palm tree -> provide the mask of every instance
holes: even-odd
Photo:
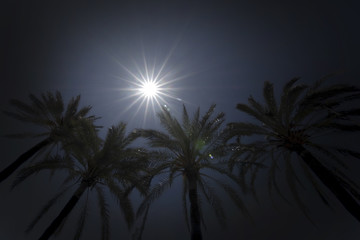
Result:
[[[79,109],[80,95],[70,100],[65,110],[63,99],[59,91],[54,94],[47,92],[39,98],[32,94],[28,95],[32,104],[28,104],[16,99],[11,100],[10,103],[17,109],[14,111],[4,111],[5,114],[17,120],[33,124],[45,129],[45,131],[37,134],[35,133],[17,134],[7,135],[11,137],[46,137],[27,151],[19,156],[16,160],[3,170],[0,173],[0,183],[6,179],[24,163],[27,161],[37,153],[46,148],[64,142],[67,138],[71,138],[74,129],[83,123],[83,121],[89,121],[94,122],[97,118],[93,116],[87,116],[92,107],[88,106]]]
[[[189,117],[186,108],[183,106],[182,125],[172,116],[169,111],[164,107],[158,115],[160,121],[166,132],[151,130],[138,130],[139,134],[147,139],[150,146],[163,152],[163,158],[153,168],[153,173],[163,177],[161,181],[153,186],[138,209],[138,217],[145,212],[146,216],[150,205],[165,189],[170,187],[176,177],[182,176],[183,184],[182,198],[186,223],[191,232],[191,240],[197,240],[202,239],[201,223],[202,223],[201,203],[199,193],[202,193],[214,209],[217,216],[222,224],[224,221],[224,213],[220,199],[215,193],[214,188],[209,184],[207,180],[211,180],[220,185],[243,211],[247,213],[245,208],[240,198],[232,186],[219,180],[211,174],[211,171],[219,173],[235,181],[235,178],[227,171],[225,166],[221,162],[222,157],[226,155],[226,149],[224,146],[220,130],[221,126],[224,121],[224,113],[220,113],[212,118],[215,107],[213,104],[201,118],[199,107],[191,120]],[[187,201],[187,196],[190,203],[190,225],[189,223]]]
[[[233,144],[233,156],[229,162],[231,168],[238,163],[242,163],[240,167],[242,172],[251,171],[257,172],[259,168],[251,163],[257,163],[262,164],[269,161],[270,163],[268,179],[269,191],[274,188],[281,194],[276,179],[276,171],[280,165],[285,166],[286,181],[297,203],[307,216],[305,206],[301,200],[296,187],[299,182],[292,157],[296,156],[306,175],[316,189],[324,203],[328,205],[328,200],[323,189],[324,185],[359,222],[360,220],[360,200],[359,187],[351,178],[346,176],[343,162],[340,158],[344,155],[360,158],[360,154],[352,150],[337,146],[329,147],[318,142],[324,140],[324,136],[329,134],[351,132],[360,130],[360,126],[353,118],[360,115],[360,109],[354,101],[360,98],[360,88],[344,84],[335,84],[322,87],[325,77],[310,87],[302,84],[296,85],[298,78],[294,78],[283,87],[279,105],[276,101],[272,83],[265,82],[263,92],[265,104],[261,104],[251,96],[248,99],[248,104],[237,104],[237,109],[255,118],[258,123],[244,122],[229,123],[227,128],[228,138],[237,137],[237,142]],[[241,136],[254,136],[246,143],[240,142]]]
[[[146,174],[146,171],[148,155],[145,149],[139,148],[133,148],[129,146],[136,139],[135,135],[131,133],[126,136],[125,129],[126,125],[123,122],[109,129],[105,140],[103,141],[97,136],[97,132],[93,126],[82,129],[75,134],[83,142],[77,141],[73,141],[64,149],[64,153],[51,156],[28,167],[22,169],[17,179],[14,183],[14,187],[30,176],[44,170],[66,170],[69,174],[64,183],[71,186],[78,185],[72,196],[58,215],[43,233],[39,240],[49,239],[64,223],[65,219],[77,204],[81,197],[87,192],[88,196],[90,192],[95,191],[97,196],[102,220],[102,230],[101,239],[109,239],[109,211],[107,201],[104,193],[106,189],[114,196],[123,212],[126,221],[130,227],[134,219],[133,209],[130,201],[128,198],[129,193],[135,188],[144,194],[149,184],[149,179]],[[69,188],[68,186],[46,204],[35,219],[29,226],[28,231],[30,231],[49,209]],[[79,239],[81,235],[86,218],[87,206],[87,198],[80,216],[78,228],[74,239]]]

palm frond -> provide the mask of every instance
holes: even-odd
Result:
[[[221,200],[219,199],[215,193],[213,188],[207,183],[203,180],[199,179],[198,184],[200,187],[201,192],[203,193],[206,199],[210,204],[214,210],[219,222],[223,228],[224,226],[225,228],[225,223],[226,217],[224,211],[224,210],[221,204]]]
[[[220,165],[210,164],[203,164],[203,166],[201,166],[205,169],[206,168],[225,176],[230,180],[231,180],[235,183],[238,183],[239,185],[239,179],[229,171],[228,170],[226,167],[218,166]],[[213,178],[208,175],[201,173],[201,175],[203,175],[214,180]],[[246,188],[242,190],[245,192],[246,190]]]
[[[137,217],[141,216],[149,205],[161,195],[166,189],[170,187],[173,181],[173,178],[175,178],[180,175],[178,174],[171,178],[164,178],[159,181],[156,185],[152,187],[149,193],[144,199],[140,205],[137,211]]]
[[[183,129],[180,124],[176,119],[172,117],[169,111],[165,110],[164,110],[160,112],[159,111],[158,115],[161,124],[166,130],[173,138],[178,139],[185,138],[186,136],[186,135],[183,130]]]
[[[173,151],[177,151],[179,148],[179,144],[171,138],[170,137],[170,136],[164,133],[154,130],[145,130],[137,129],[138,133],[143,137],[149,139],[149,144],[151,147],[158,148],[163,148],[165,147],[170,149]]]
[[[192,128],[199,128],[200,126],[199,127],[200,117],[200,108],[198,107],[193,116],[191,124]]]
[[[204,114],[199,122],[200,127],[201,126],[205,126],[205,124],[206,124],[213,113],[215,109],[216,105],[217,104],[212,104],[206,113]]]
[[[185,129],[189,129],[191,125],[189,116],[188,115],[185,105],[183,105],[183,112],[182,116],[183,128]]]
[[[53,156],[50,156],[49,159],[46,159],[40,162],[34,164],[28,167],[23,168],[18,174],[17,178],[15,180],[12,185],[11,189],[13,189],[14,188],[25,180],[32,175],[39,173],[39,172],[44,170],[61,169],[68,169],[69,165],[64,161],[63,162],[63,158],[57,155]]]
[[[49,121],[38,117],[39,116],[33,116],[22,113],[19,113],[7,111],[6,110],[2,112],[4,113],[4,114],[10,117],[23,122],[31,123],[37,125],[44,126],[42,125],[47,125]]]
[[[292,114],[298,110],[296,106],[298,100],[303,93],[308,87],[309,86],[305,85],[302,84],[300,85],[295,86],[286,93],[286,96],[284,92],[284,94],[281,98],[280,108],[279,113],[280,116],[282,121],[284,121],[286,125],[290,125],[290,119],[292,116]],[[302,113],[306,116],[307,116],[308,112],[307,112]]]
[[[292,79],[285,84],[282,90],[282,92],[287,94],[292,88],[293,90],[293,86],[300,78],[298,77],[296,77]]]
[[[333,107],[338,106],[343,102],[345,103],[350,100],[349,95],[359,94],[360,89],[354,86],[343,84],[338,84],[314,91],[308,91],[305,97],[300,101],[298,105],[300,111],[306,111],[306,109],[312,109],[327,110]]]
[[[337,176],[337,179],[343,186],[349,192],[358,200],[356,201],[360,201],[360,188],[359,184],[354,181],[341,171],[337,170],[336,172],[335,170],[335,176]]]
[[[145,228],[145,225],[147,218],[150,207],[150,204],[145,210],[145,214],[144,212],[143,217],[140,224],[140,227],[137,227],[132,235],[132,239],[135,240],[140,240],[142,239],[142,235]]]
[[[345,110],[336,112],[339,116],[339,118],[350,117],[356,116],[360,116],[360,109],[358,108],[354,108],[356,109]]]
[[[347,166],[345,162],[340,159],[339,159],[338,155],[329,150],[332,148],[327,148],[319,144],[309,143],[308,142],[308,147],[312,148],[318,152],[324,154],[327,158],[329,160],[334,160],[339,166],[343,168],[347,168]],[[334,149],[336,149],[335,147]]]
[[[273,84],[267,81],[265,81],[263,89],[263,95],[267,105],[267,114],[271,116],[275,116],[278,113],[276,100],[274,95],[274,91]]]
[[[360,159],[360,152],[354,151],[349,149],[341,148],[337,148],[336,150],[340,153],[344,155],[349,155],[355,158]]]
[[[355,100],[359,100],[360,98],[360,93],[356,93],[352,94],[348,94],[344,96],[341,95],[336,97],[320,101],[314,106],[319,106],[317,107],[322,108],[330,110],[334,112],[336,112],[337,109],[344,108],[348,108],[350,104],[354,104]]]
[[[106,186],[109,188],[110,192],[115,198],[118,204],[124,215],[124,217],[129,228],[131,227],[134,221],[134,213],[132,205],[129,199],[128,198],[128,194],[122,189],[113,181],[110,179],[108,179]]]
[[[344,131],[349,131],[353,132],[356,131],[360,131],[360,125],[348,124],[344,124],[333,122],[323,122],[317,125],[314,125],[314,127],[325,129],[330,129]]]
[[[251,107],[256,110],[258,114],[265,116],[267,115],[266,109],[257,101],[250,95],[248,99],[248,102]]]
[[[277,182],[276,175],[277,177],[277,171],[279,168],[278,161],[279,157],[274,155],[276,154],[275,153],[273,149],[269,152],[271,152],[271,163],[269,168],[268,177],[268,186],[269,196],[272,197],[272,193],[273,187],[278,195],[286,202],[290,205],[290,201],[283,195],[281,190]]]
[[[72,98],[71,98],[66,108],[66,110],[64,114],[64,118],[66,119],[70,119],[78,114],[77,113],[77,112],[80,100],[80,95],[77,96]]]
[[[315,91],[310,94],[309,93],[307,97],[305,97],[303,103],[302,101],[302,105],[312,104],[311,103],[311,102],[315,102],[321,100],[325,100],[335,98],[342,95],[351,93],[351,94],[355,93],[359,93],[360,89],[358,87],[345,84],[335,84],[325,88]]]
[[[46,116],[47,109],[46,111],[47,105],[46,107],[47,98],[44,97],[44,94],[41,95],[41,98],[43,99],[40,99],[34,95],[33,94],[29,94],[29,96],[28,96],[32,103],[32,106],[31,106],[35,112],[32,114],[36,113],[43,116]]]
[[[308,93],[309,95],[313,93],[319,89],[325,81],[327,81],[332,77],[336,75],[333,73],[329,74],[328,74],[320,78],[319,80],[315,81],[315,83],[309,87],[309,93]]]
[[[310,172],[309,169],[303,161],[300,161],[300,165],[301,165],[304,172],[306,176],[310,181],[314,187],[319,196],[323,202],[323,203],[329,207],[330,207],[329,200],[328,196],[326,195],[324,190],[322,189],[320,184],[318,184],[318,183],[313,175],[314,174]]]
[[[85,118],[92,121],[99,119],[99,117],[91,116],[85,116],[91,111],[92,107],[92,106],[89,105],[89,106],[82,107],[82,108],[78,110],[74,117],[75,117],[75,119]]]
[[[266,112],[263,106],[252,98],[253,97],[249,97],[249,101],[250,105],[252,105],[253,108],[245,104],[240,103],[236,105],[236,108],[241,111],[244,112],[253,117],[259,121],[263,123],[264,127],[270,128],[275,130],[279,132],[283,132],[279,125],[277,121],[276,122],[274,116],[269,116]]]
[[[285,162],[285,171],[287,172],[286,174],[293,179],[292,183],[290,184],[292,185],[296,184],[296,182],[303,188],[305,188],[303,184],[300,179],[296,173],[295,168],[294,170],[293,165],[291,162],[291,156],[292,152],[288,151],[284,151],[281,153],[283,156],[283,158]]]
[[[262,135],[268,135],[269,133],[270,132],[266,129],[256,124],[251,123],[247,122],[248,123],[242,122],[238,122],[234,123],[229,123],[228,126],[229,129],[226,131],[230,132],[227,134],[232,134],[228,137],[238,136],[239,135],[243,136]]]
[[[244,215],[250,219],[252,219],[252,218],[244,202],[238,194],[236,190],[232,188],[229,184],[224,183],[216,179],[214,179],[217,184],[221,186],[223,190],[224,190],[233,201],[235,204],[241,211]]]
[[[45,109],[45,107],[43,103],[34,96],[35,95],[30,94],[29,97],[32,102],[33,102],[33,106],[31,105],[29,105],[21,101],[16,99],[12,99],[10,100],[10,104],[17,108],[18,112],[20,112],[24,114],[29,116],[33,116],[37,114],[40,115],[42,114]]]
[[[309,210],[308,209],[302,200],[298,192],[295,180],[299,182],[294,170],[293,169],[290,162],[289,161],[285,161],[285,176],[287,181],[286,181],[297,205],[306,217],[311,221],[312,221],[308,213]]]

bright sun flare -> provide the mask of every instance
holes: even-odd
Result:
[[[123,110],[124,113],[134,107],[136,107],[133,114],[134,118],[140,111],[144,111],[144,118],[143,122],[145,124],[148,113],[152,113],[153,114],[157,112],[163,107],[169,109],[170,102],[167,100],[182,102],[183,100],[174,96],[175,89],[172,85],[176,82],[188,76],[187,75],[179,76],[177,71],[169,70],[166,66],[170,56],[169,54],[161,64],[156,64],[155,60],[150,64],[146,59],[144,55],[143,60],[143,66],[139,66],[135,61],[133,68],[128,68],[121,64],[120,65],[125,71],[127,75],[125,78],[119,78],[120,80],[125,81],[129,84],[130,87],[119,89],[126,92],[127,95],[120,100],[133,99]]]
[[[142,85],[140,89],[140,92],[144,95],[142,96],[146,97],[150,98],[157,97],[159,92],[159,88],[158,84],[154,81],[150,80],[151,81],[146,81],[142,83]]]

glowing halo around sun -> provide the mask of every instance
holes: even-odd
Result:
[[[177,71],[169,70],[166,66],[169,59],[169,56],[165,58],[164,63],[156,65],[155,59],[151,65],[143,56],[143,66],[139,66],[135,61],[133,68],[127,67],[120,63],[119,63],[127,77],[117,77],[121,82],[122,84],[126,83],[130,86],[126,88],[116,88],[121,91],[123,97],[118,101],[126,101],[132,99],[122,113],[128,112],[131,108],[136,110],[131,110],[133,114],[133,119],[140,112],[144,113],[144,118],[143,123],[145,122],[148,114],[154,114],[160,111],[163,107],[169,110],[170,100],[173,100],[177,102],[183,102],[182,99],[175,96],[176,87],[174,87],[175,83],[186,77],[185,75],[179,76]]]

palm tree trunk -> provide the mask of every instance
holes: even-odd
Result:
[[[42,141],[34,146],[32,148],[21,155],[12,163],[2,171],[0,173],[0,182],[4,181],[6,179],[15,171],[25,162],[29,159],[35,154],[42,149],[48,145],[52,143],[52,142],[51,138],[47,138]]]
[[[360,207],[359,203],[350,192],[346,189],[341,180],[337,176],[318,161],[311,153],[301,146],[297,146],[295,150],[297,154],[299,154],[306,164],[321,181],[336,197],[348,211],[351,214],[360,222]]]
[[[198,197],[197,184],[196,179],[192,178],[189,178],[189,192],[190,208],[191,228],[191,240],[202,240],[201,223],[200,210],[199,206]]]
[[[46,240],[50,238],[56,231],[64,220],[72,210],[75,206],[81,197],[84,192],[88,187],[88,185],[87,184],[83,182],[75,192],[73,195],[59,214],[48,227],[39,239],[40,240]]]

